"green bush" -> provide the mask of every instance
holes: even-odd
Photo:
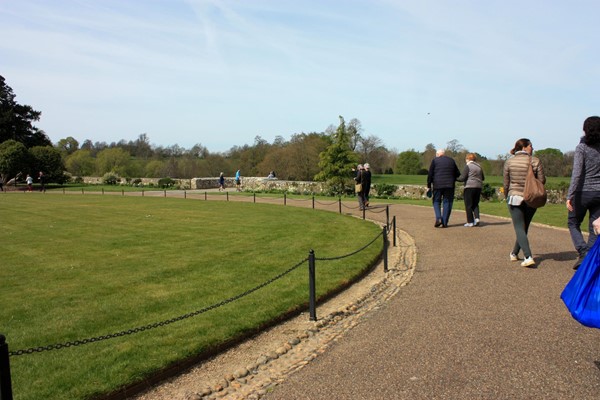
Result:
[[[159,187],[164,188],[168,188],[173,187],[176,182],[176,181],[172,179],[167,177],[168,178],[163,178],[159,179],[158,184]]]
[[[481,197],[486,200],[493,200],[497,199],[497,196],[495,188],[493,187],[488,183],[484,183],[482,188]]]
[[[106,173],[103,177],[103,183],[109,185],[116,185],[119,181],[120,183],[120,177],[117,175],[113,173]]]
[[[392,196],[395,192],[397,188],[396,185],[389,184],[383,183],[378,184],[374,185],[375,191],[376,189],[377,196]]]

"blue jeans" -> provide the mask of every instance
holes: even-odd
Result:
[[[594,220],[600,217],[600,192],[585,191],[583,192],[576,192],[572,201],[574,211],[568,213],[568,226],[572,241],[579,255],[583,257],[596,241],[597,236],[594,232],[592,224]],[[589,210],[589,235],[587,243],[584,239],[580,226]]]
[[[447,188],[445,189],[434,189],[432,199],[435,216],[437,221],[441,221],[444,226],[447,226],[450,216],[454,199],[454,188]],[[443,205],[443,211],[442,208],[442,203]]]

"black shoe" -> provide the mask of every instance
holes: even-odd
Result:
[[[442,226],[443,224],[441,220],[436,220],[435,225],[434,223],[434,227],[437,227],[435,228]]]
[[[574,270],[577,270],[581,264],[583,260],[584,260],[587,253],[583,255],[578,255],[575,265],[573,267]]]

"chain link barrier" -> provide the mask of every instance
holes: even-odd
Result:
[[[263,283],[242,293],[201,309],[163,321],[150,324],[118,332],[105,335],[62,343],[19,350],[9,352],[9,356],[16,356],[73,347],[134,334],[164,326],[186,319],[193,317],[231,303],[253,293],[278,280],[295,270],[308,261],[307,257],[294,266]]]
[[[345,255],[333,257],[315,257],[316,262],[317,261],[330,261],[343,259],[354,255],[366,249],[367,248],[380,238],[383,234],[383,232],[380,232],[379,234],[372,239],[369,243],[358,249],[352,252]]]

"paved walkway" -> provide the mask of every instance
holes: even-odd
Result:
[[[273,388],[264,398],[269,400],[282,399],[586,399],[600,399],[600,330],[585,328],[573,320],[560,299],[560,293],[573,274],[572,265],[576,257],[567,231],[534,225],[530,230],[531,246],[539,269],[527,269],[507,259],[514,240],[514,231],[509,220],[484,216],[482,227],[464,228],[464,212],[454,211],[448,229],[435,229],[432,208],[396,205],[390,207],[390,215],[396,215],[399,227],[414,238],[419,253],[413,280],[380,309],[371,313],[359,324],[307,365]]]

